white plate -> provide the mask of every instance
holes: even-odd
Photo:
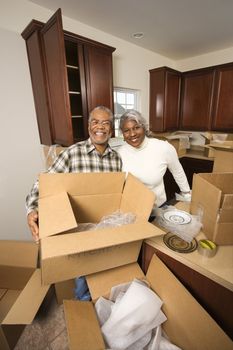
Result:
[[[191,215],[186,212],[174,209],[170,209],[172,210],[168,210],[163,213],[163,218],[167,221],[174,224],[180,224],[180,225],[189,223],[192,220]]]

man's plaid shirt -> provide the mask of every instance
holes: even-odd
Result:
[[[69,147],[61,153],[59,155],[47,172],[50,173],[59,173],[96,172],[117,172],[121,171],[122,165],[121,158],[109,145],[105,151],[102,155],[99,154],[89,138],[88,140],[77,143]],[[26,199],[26,204],[27,214],[33,210],[37,210],[38,205],[39,189],[38,179],[34,184],[30,193]]]

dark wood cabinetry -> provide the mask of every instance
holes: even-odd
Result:
[[[88,125],[87,120],[89,112],[98,105],[104,105],[113,110],[113,87],[112,52],[116,49],[103,44],[63,30],[61,13],[60,8],[46,24],[33,20],[25,29],[22,34],[26,42],[36,111],[41,143],[46,145],[57,144],[68,146],[76,142],[87,138],[88,134]]]
[[[233,331],[232,316],[233,300],[231,291],[185,265],[173,258],[149,245],[144,242],[141,254],[142,268],[145,274],[146,273],[153,254],[156,254],[174,274],[188,290],[227,334],[233,339]]]
[[[161,132],[169,130],[176,130],[179,126],[179,116],[180,94],[181,77],[181,73],[175,70],[171,69],[167,67],[160,67],[162,68],[154,69],[150,70],[150,130],[154,132]]]
[[[213,111],[212,126],[212,130],[221,130],[223,131],[231,129],[233,132],[233,64],[229,64],[227,65],[218,67],[215,71],[215,88],[213,100]]]
[[[163,132],[180,129],[183,130],[194,130],[204,131],[209,130],[231,132],[233,131],[233,63],[198,69],[181,73],[165,67],[150,70],[150,130],[156,132]]]
[[[211,128],[212,97],[213,93],[213,88],[214,76],[213,69],[208,69],[206,70],[200,70],[184,73],[182,75],[182,84],[181,111],[180,128],[183,130],[210,130]]]

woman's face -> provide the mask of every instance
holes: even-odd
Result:
[[[145,137],[145,131],[143,127],[135,121],[131,120],[126,120],[123,125],[122,129],[123,137],[124,135],[124,140],[129,144],[134,147],[139,147],[143,141]]]

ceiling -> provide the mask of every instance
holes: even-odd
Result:
[[[38,5],[55,11],[60,7],[64,16],[71,18],[103,31],[174,60],[177,60],[199,55],[210,52],[224,49],[233,46],[233,0],[114,0],[28,0]],[[139,32],[145,33],[142,39],[136,39],[131,35]]]

